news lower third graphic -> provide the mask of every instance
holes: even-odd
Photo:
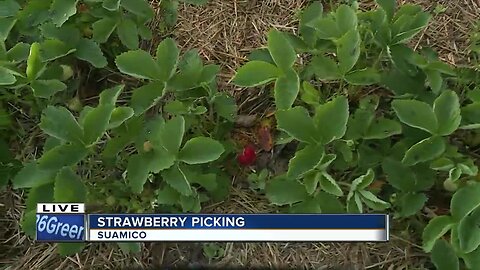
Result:
[[[382,214],[87,214],[83,204],[39,204],[37,208],[37,240],[54,242],[69,241],[114,242],[134,241],[139,242],[150,241],[197,242],[223,241],[234,242],[281,242],[320,241],[339,242],[343,241],[354,242],[384,242],[389,240],[389,216]]]

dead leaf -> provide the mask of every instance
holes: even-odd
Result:
[[[274,143],[272,132],[272,128],[271,123],[268,119],[262,121],[257,131],[257,137],[258,143],[261,149],[265,151],[271,151],[273,147]]]
[[[236,120],[235,121],[236,125],[240,126],[241,127],[251,127],[255,124],[257,117],[256,115],[238,115]]]

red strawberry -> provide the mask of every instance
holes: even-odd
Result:
[[[249,145],[245,147],[242,152],[237,158],[239,163],[244,166],[248,166],[254,164],[256,157],[255,148],[251,145]]]

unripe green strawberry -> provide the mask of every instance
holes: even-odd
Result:
[[[450,192],[455,192],[458,188],[458,184],[454,182],[450,179],[448,179],[443,182],[444,189]]]
[[[65,81],[69,79],[73,76],[73,70],[70,66],[66,65],[61,65],[61,67],[63,70],[62,81]]]
[[[78,112],[82,110],[83,107],[79,98],[77,97],[73,97],[68,103],[68,108],[72,111]]]
[[[116,201],[115,197],[111,196],[107,197],[106,201],[107,205],[112,206],[114,206],[116,202]]]

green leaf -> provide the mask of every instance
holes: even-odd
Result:
[[[21,225],[22,229],[25,233],[26,234],[32,238],[35,238],[36,236],[36,209],[28,212],[25,212],[23,216],[21,221]]]
[[[326,103],[317,106],[316,111],[314,118],[315,124],[317,126],[318,132],[317,137],[322,143],[326,144],[331,142],[336,139],[339,139],[343,137],[346,131],[349,114],[349,107],[347,98],[344,96],[339,96]]]
[[[14,0],[5,0],[1,2],[0,3],[0,17],[8,17],[15,16],[20,9],[22,7]]]
[[[480,267],[480,248],[479,248],[474,251],[470,253],[466,254],[463,254],[462,257],[468,269],[479,269]]]
[[[139,253],[141,250],[141,243],[125,242],[118,242],[117,244],[123,252],[128,254],[131,253]],[[116,0],[118,1],[120,0]]]
[[[61,27],[57,27],[52,23],[48,22],[43,24],[39,27],[45,39],[54,39],[59,40],[72,47],[76,47],[77,44],[81,37],[80,31],[77,27],[72,24],[66,24]]]
[[[473,160],[471,159],[467,159],[469,160],[462,162],[464,163],[460,163],[457,165],[460,170],[465,174],[469,175],[470,176],[476,176],[478,173],[478,167],[475,165]]]
[[[321,97],[320,96],[320,91],[316,89],[308,82],[304,81],[302,84],[302,88],[300,89],[301,99],[304,102],[310,105],[318,105],[320,102]]]
[[[198,176],[196,178],[191,180],[191,183],[196,183],[200,185],[210,192],[216,192],[214,191],[218,188],[217,181],[217,175],[213,173],[209,173],[209,174],[196,175]]]
[[[430,161],[438,157],[445,152],[446,146],[444,139],[441,137],[434,136],[423,140],[414,145],[406,152],[404,157],[402,161],[405,165],[410,166],[423,162]]]
[[[304,184],[308,194],[311,195],[316,191],[321,173],[319,172],[317,173],[310,173],[306,174],[303,178],[303,184]]]
[[[480,102],[476,102],[476,103],[469,104],[463,107],[462,107],[461,111],[462,123],[460,128],[463,129],[476,129],[480,128]]]
[[[138,29],[136,24],[133,20],[129,19],[123,19],[120,23],[116,29],[117,30],[117,34],[119,38],[123,45],[125,45],[128,49],[133,50],[138,49],[139,45]]]
[[[473,211],[471,215],[468,215],[461,220],[458,226],[458,236],[461,249],[463,253],[468,253],[472,252],[478,248],[480,244],[480,225],[479,227],[480,219],[480,207]]]
[[[345,208],[344,206],[339,200],[336,196],[326,193],[322,191],[320,191],[316,194],[315,198],[318,203],[319,204],[321,209],[321,213],[328,214],[336,214],[345,213]]]
[[[437,119],[442,121],[438,121],[438,129],[437,134],[444,136],[452,134],[459,126],[461,121],[461,113],[459,99],[456,93],[450,90],[443,92],[435,101],[433,106],[433,110],[435,114]]]
[[[440,72],[439,71],[427,69],[427,70],[424,71],[427,77],[427,80],[431,89],[433,93],[438,94],[441,90],[443,84],[443,80]]]
[[[380,199],[371,192],[369,191],[363,190],[359,190],[358,192],[361,196],[364,203],[370,208],[377,211],[382,211],[390,207],[390,204]]]
[[[266,196],[271,203],[277,205],[283,205],[296,203],[302,201],[308,197],[307,193],[304,186],[300,183],[298,181],[281,178],[277,178],[269,181],[266,186]]]
[[[277,79],[275,83],[274,95],[275,97],[275,104],[277,108],[281,110],[290,108],[294,103],[299,92],[300,84],[300,80],[297,73],[293,70],[289,70],[282,76]]]
[[[347,32],[352,29],[356,29],[357,27],[357,15],[354,9],[349,6],[343,4],[338,7],[336,11],[336,20],[338,27],[338,28],[341,32],[343,34]]]
[[[207,137],[195,137],[186,142],[181,150],[178,155],[178,159],[188,164],[201,164],[210,162],[218,159],[225,150],[222,144],[215,140]]]
[[[430,168],[434,170],[438,170],[443,171],[443,170],[448,171],[453,168],[455,167],[455,166],[454,162],[450,159],[446,158],[440,158],[435,160],[430,163]]]
[[[339,29],[337,24],[332,17],[324,17],[317,20],[313,20],[312,22],[308,23],[307,22],[307,26],[310,26],[314,28],[319,39],[330,40],[334,40],[340,37],[341,37],[341,33]]]
[[[395,100],[392,102],[392,106],[399,119],[404,123],[412,127],[418,128],[426,131],[434,135],[438,129],[438,124],[436,116],[432,108],[427,104],[423,102],[416,100]]]
[[[8,70],[0,67],[0,86],[5,85],[10,85],[15,83],[16,81],[16,80],[15,76],[11,74]]]
[[[134,111],[136,116],[140,115],[155,105],[163,96],[165,92],[165,83],[160,81],[156,81],[145,85],[133,90],[131,101],[131,106]]]
[[[38,161],[38,168],[44,170],[59,170],[66,166],[72,166],[76,164],[82,160],[88,154],[87,149],[80,145],[72,144],[64,144],[55,147],[44,153],[42,157]]]
[[[150,162],[149,167],[151,172],[156,173],[158,173],[173,166],[175,162],[176,158],[175,155],[172,154],[168,152],[163,148],[157,148],[155,147],[153,151],[146,154],[148,156],[150,156]]]
[[[198,213],[201,209],[201,205],[200,196],[197,194],[195,192],[193,196],[180,196],[180,203],[183,212],[191,212]]]
[[[382,163],[383,171],[388,175],[387,180],[391,185],[397,189],[404,191],[415,191],[415,187],[417,184],[417,180],[414,172],[408,167],[400,162],[390,158],[386,158]]]
[[[161,79],[161,71],[159,67],[156,62],[148,52],[141,50],[134,50],[123,53],[117,57],[115,61],[117,66],[122,73],[132,76],[137,78],[144,79],[156,80]]]
[[[116,103],[119,96],[121,92],[124,88],[124,85],[118,85],[104,90],[100,93],[99,97],[100,96],[99,104],[102,105],[110,105],[114,106]]]
[[[160,137],[159,138],[163,148],[167,150],[170,154],[176,155],[179,151],[183,138],[185,131],[185,119],[180,116],[172,119],[166,122],[162,129],[160,133]]]
[[[30,85],[32,89],[35,96],[38,97],[45,98],[49,98],[58,92],[63,91],[68,87],[65,84],[58,80],[34,80]]]
[[[6,55],[9,61],[16,62],[14,63],[22,62],[28,59],[29,54],[30,50],[30,44],[20,42],[14,45],[11,49],[10,48],[6,54]]]
[[[385,11],[389,20],[392,19],[395,12],[396,5],[396,1],[394,0],[376,0],[376,1],[381,8]]]
[[[108,65],[107,60],[103,54],[99,46],[94,40],[82,38],[77,45],[75,55],[77,58],[88,62],[97,68],[102,68]]]
[[[352,191],[356,191],[365,189],[373,182],[374,178],[375,175],[373,170],[372,169],[368,169],[367,173],[363,175],[358,177],[352,182],[351,189]]]
[[[175,41],[170,38],[166,38],[158,45],[156,53],[156,59],[157,63],[160,68],[160,79],[164,81],[168,81],[174,74],[178,63],[179,55],[179,50]]]
[[[174,27],[177,21],[178,17],[178,12],[179,2],[177,1],[163,1],[161,2],[160,3],[160,7],[164,10],[163,14],[164,18],[163,18],[167,27],[170,28]]]
[[[423,193],[407,193],[399,197],[398,203],[400,210],[398,214],[398,217],[408,217],[414,215],[422,210],[425,204],[428,199],[426,195]]]
[[[209,1],[207,0],[180,0],[183,2],[190,4],[199,5],[203,5],[207,3]]]
[[[49,39],[41,43],[41,56],[44,62],[52,61],[70,54],[76,51],[76,49],[71,47],[62,41],[55,39]]]
[[[453,248],[446,240],[440,239],[435,244],[433,247],[431,256],[433,264],[435,265],[438,270],[459,270],[459,261],[457,256]]]
[[[153,36],[152,30],[146,25],[137,25],[139,34],[141,39],[147,40],[151,40]]]
[[[248,56],[248,60],[251,62],[252,61],[257,61],[271,63],[269,64],[275,65],[275,63],[271,56],[270,52],[269,52],[268,48],[260,48],[252,50]]]
[[[355,70],[345,75],[345,79],[349,84],[356,85],[370,85],[379,83],[381,81],[381,77],[377,70],[372,68],[363,68],[365,69]]]
[[[85,186],[82,182],[82,179],[77,175],[69,168],[65,168],[60,171],[55,180],[55,185],[54,194],[55,202],[69,203],[73,203],[84,202],[86,199],[87,191]]]
[[[309,65],[309,67],[313,72],[317,78],[317,79],[322,80],[335,80],[340,78],[341,76],[339,69],[335,61],[332,59],[328,57],[321,55],[314,55]]]
[[[113,129],[118,127],[123,124],[126,120],[130,119],[134,114],[134,112],[132,108],[128,107],[116,107],[112,112],[111,116],[107,129]]]
[[[326,192],[333,195],[337,196],[341,196],[344,194],[343,193],[341,189],[334,179],[333,179],[329,173],[323,172],[319,177],[319,183],[322,189]]]
[[[143,17],[147,19],[149,19],[153,18],[154,14],[152,7],[149,5],[148,1],[140,0],[121,0],[121,6],[123,7],[130,12],[138,16]]]
[[[23,168],[19,171],[12,181],[14,189],[27,188],[39,186],[49,183],[53,182],[55,178],[57,171],[46,170],[40,169],[35,162],[30,162],[25,164]]]
[[[337,157],[335,154],[324,154],[323,157],[321,161],[321,165],[317,167],[320,170],[326,170],[327,168]]]
[[[88,145],[96,144],[103,135],[106,131],[108,127],[110,120],[114,107],[113,105],[99,105],[87,113],[84,119],[83,125],[84,133],[84,137],[83,141]]]
[[[324,154],[323,146],[319,145],[308,145],[301,150],[296,152],[294,157],[290,160],[288,168],[287,177],[292,179],[296,179],[301,177],[305,174],[311,171],[317,167],[320,163]]]
[[[183,168],[182,168],[177,164],[166,170],[162,172],[162,178],[173,188],[181,194],[185,196],[189,196],[193,194],[193,191],[190,185],[189,178],[186,178],[189,176],[188,171],[187,171]]]
[[[402,130],[401,124],[396,121],[384,118],[378,118],[380,119],[375,119],[368,127],[363,137],[363,139],[382,139],[390,137],[394,135],[396,135],[401,134]]]
[[[280,110],[276,112],[277,128],[287,133],[291,136],[300,141],[310,143],[316,143],[315,137],[317,132],[312,119],[309,115],[307,110],[303,107],[299,106],[285,110]]]
[[[423,250],[426,252],[431,252],[436,241],[450,230],[454,224],[452,218],[448,216],[437,216],[430,220],[430,221],[423,231],[422,237],[423,241]]]
[[[476,183],[470,186],[466,186],[456,191],[452,198],[451,203],[451,214],[456,221],[460,221],[461,220],[472,212],[480,207],[480,183]]]
[[[475,103],[479,103],[480,101],[480,86],[478,87],[477,87],[473,90],[468,91],[466,94],[466,95],[471,101]]]
[[[180,198],[180,194],[174,189],[170,186],[166,184],[163,188],[158,190],[158,192],[157,203],[167,205],[174,205],[178,202]]]
[[[102,2],[102,7],[110,11],[117,11],[119,9],[120,5],[120,0],[106,0]]]
[[[360,55],[360,44],[361,42],[360,35],[357,29],[350,29],[347,33],[342,36],[337,42],[337,55],[339,63],[339,68],[341,73],[345,74],[351,70],[354,67],[358,60]]]
[[[350,213],[363,213],[363,206],[360,195],[359,196],[358,192],[350,192],[347,198],[347,211]]]
[[[26,75],[28,80],[32,81],[38,78],[44,70],[45,66],[40,57],[40,44],[35,42],[30,47],[30,52],[27,61]]]
[[[238,69],[233,81],[237,86],[246,87],[253,87],[265,84],[279,77],[281,73],[279,69],[273,65],[269,63],[261,61],[252,61],[247,63]]]
[[[428,25],[431,15],[425,12],[420,12],[414,16],[405,15],[400,17],[405,19],[406,23],[400,27],[400,29],[394,33],[393,44],[396,44],[406,42],[417,34]],[[397,20],[392,27],[395,29],[396,23],[401,20]]]
[[[200,59],[198,50],[193,49],[186,52],[178,64],[179,72],[173,76],[173,77],[169,82],[169,84],[173,90],[178,91],[182,91],[192,89],[198,87],[200,82],[199,81],[202,75],[204,69],[201,57]]]
[[[82,142],[83,134],[83,130],[78,123],[72,114],[65,107],[60,107],[48,106],[43,112],[40,124],[40,128],[47,134],[58,139],[71,142]]]
[[[273,29],[268,32],[268,49],[270,53],[278,68],[282,70],[289,71],[295,63],[296,57],[296,53],[293,47],[289,42],[282,32],[277,30]]]
[[[446,179],[452,181],[457,181],[460,177],[462,173],[462,171],[457,167],[450,169],[449,172],[449,177]]]
[[[214,81],[220,70],[220,66],[218,65],[214,65],[210,64],[212,65],[207,65],[203,67],[199,80],[199,83],[203,84],[207,84],[207,85]]]
[[[58,27],[62,26],[67,20],[77,12],[76,7],[78,0],[53,0],[50,11],[51,13],[51,18],[54,24]]]
[[[38,186],[31,188],[28,192],[27,198],[25,203],[26,207],[26,211],[32,211],[36,212],[38,202],[39,203],[49,203],[54,202],[54,182],[46,184],[39,186]]]
[[[301,11],[300,20],[300,25],[302,26],[306,26],[307,24],[312,22],[322,17],[323,13],[323,6],[321,2],[319,1],[314,1]]]
[[[234,98],[230,96],[225,93],[222,93],[216,96],[215,95],[214,104],[214,108],[216,113],[220,116],[226,119],[231,122],[234,122],[235,118],[237,114],[237,106]]]
[[[71,256],[77,253],[79,253],[85,248],[86,244],[87,243],[58,243],[57,245],[58,253],[63,256]],[[60,1],[64,1],[62,0],[57,0]]]
[[[8,37],[11,30],[17,21],[17,19],[15,18],[1,18],[0,16],[0,41],[5,42]]]
[[[149,166],[144,165],[149,164],[149,160],[146,156],[139,154],[130,156],[128,161],[127,170],[127,177],[128,183],[131,188],[133,192],[138,194],[143,191],[143,187],[149,175]]]
[[[92,24],[93,35],[93,39],[97,42],[101,44],[107,42],[107,41],[117,26],[117,21],[112,18],[108,17],[99,20]]]

